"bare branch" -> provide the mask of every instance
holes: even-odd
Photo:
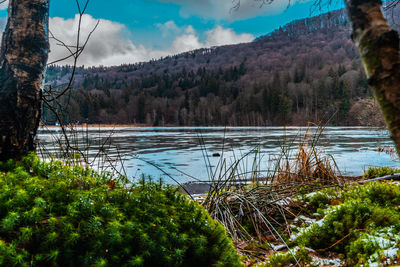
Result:
[[[86,0],[84,7],[82,8],[78,0],[76,2],[79,14],[76,42],[76,45],[68,45],[64,42],[56,37],[51,32],[51,38],[57,41],[57,45],[64,47],[69,53],[68,55],[60,59],[55,60],[47,65],[57,64],[56,63],[62,62],[68,59],[73,58],[73,62],[71,75],[69,80],[65,88],[60,91],[57,95],[53,96],[53,100],[59,99],[62,96],[72,88],[79,58],[83,52],[87,45],[92,35],[98,27],[100,20],[98,20],[96,24],[87,36],[82,46],[81,43],[82,31],[81,33],[83,15],[84,15],[87,9],[90,0]],[[50,96],[51,91],[46,95]],[[47,99],[48,102],[52,101],[51,99]]]
[[[86,37],[82,45],[82,21],[90,0],[86,0],[85,5],[82,7],[78,0],[76,0],[76,3],[79,14],[76,39],[76,43],[74,45],[70,45],[58,38],[50,31],[50,38],[56,41],[56,45],[64,47],[68,53],[65,57],[52,61],[47,65],[53,65],[57,63],[62,62],[68,59],[73,59],[72,71],[68,83],[56,87],[64,87],[60,90],[54,90],[54,86],[47,85],[42,96],[43,104],[53,113],[60,124],[62,134],[66,144],[65,146],[61,146],[65,155],[70,155],[71,152],[77,152],[81,154],[85,160],[87,159],[81,150],[77,147],[75,147],[69,139],[67,132],[67,127],[64,120],[64,109],[69,106],[71,94],[71,90],[73,87],[79,57],[81,56],[87,45],[92,35],[98,27],[100,20],[98,20],[96,24]],[[63,101],[59,101],[60,97],[68,94],[67,102]]]

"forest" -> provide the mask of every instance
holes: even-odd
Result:
[[[260,37],[249,43],[201,49],[148,62],[110,67],[79,67],[75,75],[74,88],[57,103],[53,103],[54,109],[62,111],[64,122],[87,123],[145,124],[155,126],[176,125],[266,126],[271,125],[304,125],[308,122],[325,123],[332,125],[360,125],[379,126],[385,123],[366,79],[358,52],[350,38],[350,25],[343,9],[318,16],[293,22],[265,36]],[[72,70],[71,66],[50,66],[47,71],[47,84],[56,90],[68,82]],[[42,121],[46,124],[56,124],[57,118],[45,106]]]

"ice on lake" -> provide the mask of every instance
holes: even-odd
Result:
[[[125,169],[129,178],[136,179],[143,173],[151,176],[155,179],[162,177],[165,182],[173,183],[168,175],[180,182],[185,182],[197,179],[208,180],[221,160],[225,160],[227,166],[231,163],[249,153],[241,162],[238,167],[243,172],[249,171],[254,163],[254,155],[257,150],[257,163],[260,170],[267,170],[271,167],[270,161],[280,154],[282,145],[290,146],[294,151],[308,129],[304,127],[87,127],[78,127],[78,132],[73,134],[74,144],[82,149],[90,157],[95,157],[98,151],[98,145],[102,144],[111,158],[116,158],[118,154],[123,156]],[[392,155],[377,151],[378,147],[393,146],[386,130],[368,127],[326,127],[318,140],[318,149],[333,157],[343,175],[361,175],[368,166],[383,166],[400,167],[400,163]],[[53,152],[57,150],[56,139],[61,136],[61,131],[56,128],[40,128],[38,137],[43,147],[48,151]],[[311,133],[316,132],[318,128],[311,128]],[[222,157],[213,157],[217,152]],[[90,146],[87,145],[89,139]]]

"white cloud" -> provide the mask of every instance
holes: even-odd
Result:
[[[176,25],[174,21],[170,20],[162,24],[161,23],[157,23],[156,26],[161,30],[163,38],[164,37],[166,37],[172,34],[174,35],[179,33],[180,32],[180,28]]]
[[[249,42],[253,40],[254,40],[254,36],[250,34],[245,33],[243,34],[237,34],[231,29],[225,29],[220,26],[217,26],[217,27],[207,32],[207,39],[206,46],[217,46],[229,44],[233,44]]]
[[[145,61],[153,58],[157,58],[166,54],[161,51],[153,51],[141,46],[137,46],[130,40],[126,37],[127,31],[124,25],[107,20],[100,20],[100,24],[94,32],[85,49],[79,59],[78,65],[112,65],[131,62]],[[54,36],[69,45],[73,45],[76,41],[78,22],[78,15],[73,19],[65,19],[58,17],[50,18],[50,29]],[[63,58],[70,54],[65,47],[58,45],[56,40],[51,39],[50,43],[51,53],[50,51],[49,62]],[[82,45],[85,39],[98,21],[91,16],[86,14],[83,18],[81,28],[82,40]],[[59,63],[61,64],[72,63],[72,59]]]
[[[171,39],[171,43],[166,49],[160,50],[148,48],[142,45],[136,45],[126,36],[130,35],[128,30],[123,24],[101,19],[98,27],[93,34],[81,56],[79,58],[78,65],[92,66],[101,65],[106,66],[140,62],[156,59],[169,55],[176,54],[201,48],[216,46],[249,42],[254,41],[254,36],[246,33],[242,34],[237,34],[231,29],[218,26],[210,30],[205,33],[206,39],[201,41],[200,36],[191,25],[184,27],[178,27],[173,20],[162,24],[155,25],[164,33],[175,37]],[[76,41],[78,24],[78,15],[73,19],[66,19],[58,17],[50,18],[50,29],[56,38],[71,46],[76,45]],[[60,45],[58,41],[51,39],[50,46],[49,63],[64,58],[70,54],[66,48]],[[86,14],[83,18],[81,26],[81,44],[83,44],[87,35],[90,33],[98,21],[91,16]],[[3,30],[6,22],[6,18],[0,18],[0,30]],[[72,64],[74,59],[70,58],[66,60],[57,64]]]
[[[169,49],[173,55],[174,54],[182,52],[189,51],[205,47],[205,45],[200,42],[198,37],[194,31],[193,27],[188,27],[187,30],[186,34],[181,35],[179,36],[174,40],[172,45],[170,49]]]
[[[199,37],[195,31],[192,26],[188,26],[185,30],[185,34],[178,36],[174,41],[171,48],[169,49],[171,53],[178,53],[197,49],[207,47],[217,46],[250,42],[254,40],[254,36],[246,33],[242,34],[237,34],[231,29],[225,29],[220,26],[218,26],[213,29],[206,32],[207,39],[203,42],[200,41]]]
[[[208,18],[233,20],[244,19],[261,15],[273,15],[282,13],[288,7],[289,1],[291,5],[297,2],[307,2],[312,0],[274,0],[273,2],[262,5],[263,0],[225,0],[221,1],[209,0],[157,0],[163,2],[175,3],[182,6],[181,13],[182,16],[187,17],[194,14]],[[234,7],[240,2],[240,7],[236,9]]]
[[[100,20],[100,24],[92,36],[85,50],[79,59],[78,64],[87,66],[102,65],[116,65],[126,63],[132,63],[150,60],[173,54],[184,52],[200,48],[220,45],[233,44],[252,41],[255,37],[250,34],[236,34],[232,29],[225,29],[220,26],[206,32],[206,41],[201,41],[199,36],[192,26],[183,27],[179,27],[172,21],[162,24],[157,25],[161,30],[178,33],[168,48],[161,50],[152,49],[139,45],[134,44],[128,37],[129,33],[126,27],[122,24],[106,20]],[[69,45],[73,45],[76,40],[78,21],[78,15],[73,19],[65,19],[57,17],[50,19],[50,30],[57,38],[62,40]],[[68,53],[67,49],[63,46],[57,45],[57,41],[51,40],[51,50],[49,58],[49,62],[65,57]],[[87,36],[98,20],[89,15],[84,15],[81,27],[82,36]],[[61,62],[58,64],[72,64],[72,59]]]

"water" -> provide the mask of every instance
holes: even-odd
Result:
[[[303,127],[193,127],[104,127],[98,128],[92,127],[86,132],[86,128],[77,128],[83,132],[75,134],[74,143],[81,148],[87,147],[88,140],[91,145],[86,152],[90,158],[94,158],[98,150],[97,143],[106,144],[104,147],[111,158],[116,158],[118,154],[123,156],[125,169],[129,178],[136,179],[143,173],[159,180],[161,176],[166,183],[174,183],[168,175],[179,182],[185,182],[197,179],[208,180],[211,172],[215,170],[221,160],[225,158],[227,166],[256,148],[260,151],[257,158],[257,163],[260,169],[266,170],[271,168],[270,160],[280,154],[282,143],[291,144],[294,150],[300,138],[307,130]],[[344,175],[361,175],[368,166],[383,166],[400,167],[400,163],[389,154],[377,151],[377,147],[384,146],[393,146],[386,131],[378,128],[362,127],[327,127],[319,139],[318,148],[326,154],[331,155]],[[39,129],[39,140],[48,151],[53,152],[58,148],[54,141],[61,135],[60,130],[56,128]],[[242,160],[238,167],[243,172],[250,170],[254,160],[254,152]],[[219,153],[223,157],[213,157],[213,153]],[[316,132],[315,127],[310,132]]]

